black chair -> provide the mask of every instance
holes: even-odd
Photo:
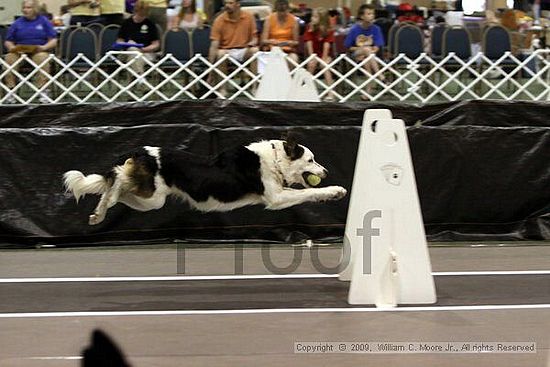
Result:
[[[1,54],[3,54],[7,53],[7,49],[5,47],[4,42],[6,39],[6,37],[9,26],[4,25],[0,25],[0,35],[1,43],[0,50]]]
[[[406,25],[400,26],[397,30],[395,37],[395,54],[396,58],[399,54],[405,54],[408,58],[415,59],[419,57],[424,51],[424,37],[422,32],[420,28],[415,25],[408,24]],[[405,61],[401,59],[400,63]]]
[[[393,24],[388,31],[388,37],[386,41],[387,47],[388,57],[386,58],[392,58],[395,54],[395,48],[396,42],[395,38],[399,25],[397,24]]]
[[[447,28],[443,34],[443,56],[447,56],[449,53],[454,52],[457,57],[463,60],[467,60],[471,58],[472,55],[471,50],[471,39],[469,33],[465,28],[458,26],[452,26],[454,27]],[[449,64],[457,63],[457,61],[450,61]]]
[[[487,58],[494,62],[502,58],[506,52],[511,52],[512,49],[511,36],[508,30],[504,27],[500,25],[491,25],[484,29],[482,37],[482,51]],[[504,72],[508,73],[517,67],[518,63],[514,61],[511,57],[506,57],[499,61],[498,65]],[[479,69],[481,73],[485,67],[489,67],[488,63],[480,62]],[[524,71],[529,75],[532,71],[524,67]],[[522,74],[518,71],[517,75],[518,79]]]
[[[69,34],[67,44],[67,51],[66,60],[68,61],[76,58],[80,53],[91,61],[95,61],[97,56],[98,42],[95,33],[91,30],[85,27],[78,27]],[[80,62],[77,62],[78,66],[84,66],[89,64],[84,61]]]
[[[99,35],[98,42],[98,55],[97,59],[99,60],[104,59],[101,62],[101,68],[107,72],[112,73],[116,68],[118,64],[116,60],[116,56],[109,56],[103,59],[107,53],[112,50],[114,44],[118,38],[118,34],[120,29],[120,26],[116,24],[109,24],[111,25],[104,26]]]
[[[99,35],[99,57],[104,56],[108,51],[112,50],[112,47],[118,38],[118,34],[120,29],[120,26],[116,24],[111,24],[104,27],[101,31]]]
[[[464,27],[458,26],[452,26],[454,27],[447,28],[443,34],[443,58],[447,57],[452,52],[454,53],[456,58],[460,59],[460,61],[453,58],[445,62],[443,66],[446,70],[455,71],[461,69],[463,66],[462,62],[467,62],[472,57],[471,44],[471,38],[469,32]],[[459,75],[459,79],[464,79],[470,76],[470,72],[464,72]],[[457,84],[457,88],[461,88],[461,86]]]
[[[98,39],[99,39],[100,34],[103,29],[105,26],[101,23],[93,22],[95,23],[90,23],[86,25],[86,28],[88,28],[92,30]]]
[[[511,51],[511,37],[509,31],[505,28],[499,25],[495,25],[487,28],[485,30],[482,37],[482,51],[486,57],[492,60],[496,60],[500,58],[507,52]]]
[[[170,30],[165,33],[162,39],[162,56],[164,57],[168,54],[172,54],[175,59],[180,62],[186,62],[191,58],[192,54],[191,44],[189,32],[185,30]],[[176,66],[175,62],[171,61],[167,61],[163,63],[163,67],[174,67]]]
[[[200,54],[205,57],[208,57],[211,40],[210,42],[210,27],[205,27],[203,28],[198,28],[193,30],[191,42],[192,46],[192,55]]]
[[[386,41],[388,54],[388,59],[392,58],[397,55],[396,46],[396,39],[397,31],[402,27],[407,25],[419,27],[414,23],[412,22],[401,22],[403,23],[395,24],[395,23],[389,28],[387,37]]]
[[[438,24],[434,26],[431,32],[430,42],[431,46],[431,58],[437,61],[441,60],[443,53],[443,35],[447,28],[446,24]]]
[[[70,34],[74,31],[79,28],[79,27],[75,25],[64,29],[61,33],[59,37],[56,52],[57,57],[63,60],[67,59],[67,49],[68,41]]]

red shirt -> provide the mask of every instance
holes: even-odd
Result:
[[[323,45],[325,42],[330,43],[334,43],[334,30],[329,30],[324,38],[319,31],[314,32],[312,29],[311,25],[309,25],[303,37],[304,43],[308,41],[312,41],[313,51],[315,53],[320,57],[324,56],[323,55]]]

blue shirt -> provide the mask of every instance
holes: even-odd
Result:
[[[29,45],[43,45],[47,43],[49,39],[56,38],[57,33],[47,18],[40,15],[35,18],[36,19],[30,20],[24,17],[18,18],[9,28],[5,39],[16,44]]]
[[[362,27],[361,23],[356,23],[350,30],[344,41],[344,46],[348,49],[356,45],[356,39],[358,35],[372,36],[373,40],[373,46],[376,46],[380,48],[384,46],[384,40],[381,28],[377,24],[372,24],[367,28]]]

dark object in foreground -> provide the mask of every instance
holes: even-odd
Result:
[[[127,363],[121,350],[107,334],[100,330],[96,329],[92,335],[92,344],[82,352],[83,359],[82,364],[83,367],[130,367],[131,365]]]

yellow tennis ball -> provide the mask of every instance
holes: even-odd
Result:
[[[307,180],[308,184],[312,186],[316,186],[320,184],[321,180],[322,179],[318,176],[314,174],[310,174],[309,176],[308,174]]]

